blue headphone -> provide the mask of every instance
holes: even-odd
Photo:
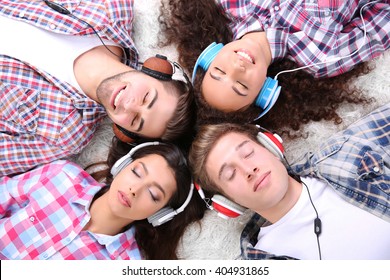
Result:
[[[255,100],[255,105],[264,110],[253,120],[257,120],[263,116],[273,107],[277,100],[279,96],[281,88],[278,84],[278,80],[268,77],[267,77],[262,88],[261,89]],[[192,83],[194,83],[198,67],[201,67],[206,72],[212,62],[223,47],[224,45],[220,43],[213,42],[201,53],[196,62],[194,68],[192,75]]]

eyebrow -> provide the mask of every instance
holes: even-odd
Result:
[[[220,181],[223,171],[224,173],[224,169],[228,166],[225,162],[221,167],[219,171],[218,178]],[[245,140],[235,147],[235,151],[237,151],[243,146],[248,143],[249,143],[249,140]]]
[[[232,88],[235,93],[240,96],[246,96],[248,95],[244,94],[241,92],[239,90],[236,86],[233,85]],[[219,77],[215,76],[210,72],[209,74],[211,78],[215,80],[219,81],[222,79]]]
[[[156,90],[156,93],[152,100],[147,107],[147,109],[148,109],[152,108],[156,101],[157,101],[158,97],[158,93]],[[144,125],[145,121],[142,117],[139,125],[139,126],[136,131],[139,132],[141,131]]]
[[[155,181],[153,181],[153,185],[154,185],[162,192],[164,197],[166,196],[166,194],[164,190],[160,184]],[[144,170],[147,175],[149,174],[148,170],[145,164],[141,161],[140,162],[140,163],[142,166]]]

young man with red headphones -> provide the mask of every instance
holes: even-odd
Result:
[[[222,216],[235,217],[247,209],[254,211],[254,215],[243,230],[241,237],[242,259],[390,259],[389,247],[390,221],[390,104],[386,104],[352,125],[347,129],[334,135],[317,150],[306,154],[294,164],[289,165],[285,157],[280,137],[252,125],[240,125],[230,124],[208,125],[201,127],[190,151],[190,164],[201,195],[210,209],[217,211]],[[202,190],[210,191],[211,200]]]
[[[0,14],[0,37],[12,39],[3,41],[0,47],[0,98],[2,102],[0,113],[0,149],[3,153],[0,159],[0,176],[24,172],[38,165],[79,153],[88,143],[104,117],[108,115],[115,124],[115,133],[125,133],[132,138],[155,139],[170,141],[188,133],[192,127],[194,108],[191,85],[185,82],[171,79],[177,64],[171,63],[164,57],[158,57],[141,69],[137,50],[132,39],[133,1],[69,1],[7,1],[1,1]]]

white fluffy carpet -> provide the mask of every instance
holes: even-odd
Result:
[[[337,126],[330,122],[321,122],[311,123],[305,126],[305,130],[308,134],[308,138],[291,141],[285,141],[286,157],[291,162],[310,149],[314,149],[322,141],[337,131],[341,130],[353,122],[377,107],[390,101],[390,51],[387,51],[383,56],[372,62],[377,67],[368,74],[359,78],[355,82],[369,97],[374,97],[376,101],[368,106],[346,105],[340,109],[340,114],[343,118],[343,123]],[[190,226],[184,237],[178,253],[184,259],[237,259],[240,253],[239,239],[242,228],[251,215],[249,211],[238,219],[224,220],[217,216],[214,212],[208,211],[200,226],[196,225]],[[159,48],[156,46],[159,27],[157,20],[159,13],[158,8],[161,0],[150,0],[146,1],[135,1],[135,18],[134,27],[135,35],[134,39],[141,56],[141,61],[158,53],[166,55],[171,60],[176,60],[177,53],[174,47]],[[89,145],[76,160],[79,164],[83,166],[106,158],[109,145],[113,135],[110,121],[106,120],[98,131]]]

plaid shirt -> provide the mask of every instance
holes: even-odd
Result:
[[[134,227],[123,233],[112,236],[105,236],[82,230],[90,219],[89,209],[92,198],[103,186],[97,182],[86,172],[75,164],[68,161],[61,160],[43,166],[31,171],[12,178],[5,176],[0,179],[0,259],[7,259],[140,259],[141,255],[134,237]]]
[[[61,81],[47,73],[14,58],[0,54],[0,152],[0,176],[23,172],[39,165],[80,152],[92,138],[94,132],[101,121],[106,115],[104,108],[67,83]],[[129,57],[134,60],[130,66],[135,68],[138,60],[138,56],[131,37],[131,32],[133,16],[132,9],[133,1],[112,0],[108,1],[55,1],[65,6],[75,15],[93,25],[101,37],[119,44],[128,49]],[[96,36],[91,28],[79,20],[69,15],[63,15],[51,9],[42,1],[16,1],[2,0],[0,6],[0,15],[27,22],[41,28],[62,34],[78,36]]]
[[[223,8],[233,16],[232,30],[236,39],[240,38],[248,32],[259,31],[265,31],[269,42],[273,61],[286,57],[301,66],[309,65],[326,61],[331,61],[326,64],[317,65],[304,69],[316,77],[323,77],[339,75],[349,70],[355,65],[361,62],[371,60],[378,56],[390,47],[390,9],[389,0],[382,0],[375,4],[371,4],[364,9],[363,16],[367,31],[367,40],[364,40],[363,24],[360,17],[359,10],[369,0],[291,0],[287,1],[275,0],[217,0]],[[334,62],[335,58],[349,55],[361,46],[360,50],[351,57],[347,57]]]
[[[323,144],[313,153],[308,153],[293,165],[290,171],[302,177],[306,176],[319,178],[324,181],[348,202],[385,220],[390,223],[390,102],[352,125],[347,129],[336,134]],[[256,213],[246,226],[241,235],[241,243],[242,257],[246,259],[259,259],[288,258],[285,256],[277,256],[254,248],[260,228],[266,221]]]

